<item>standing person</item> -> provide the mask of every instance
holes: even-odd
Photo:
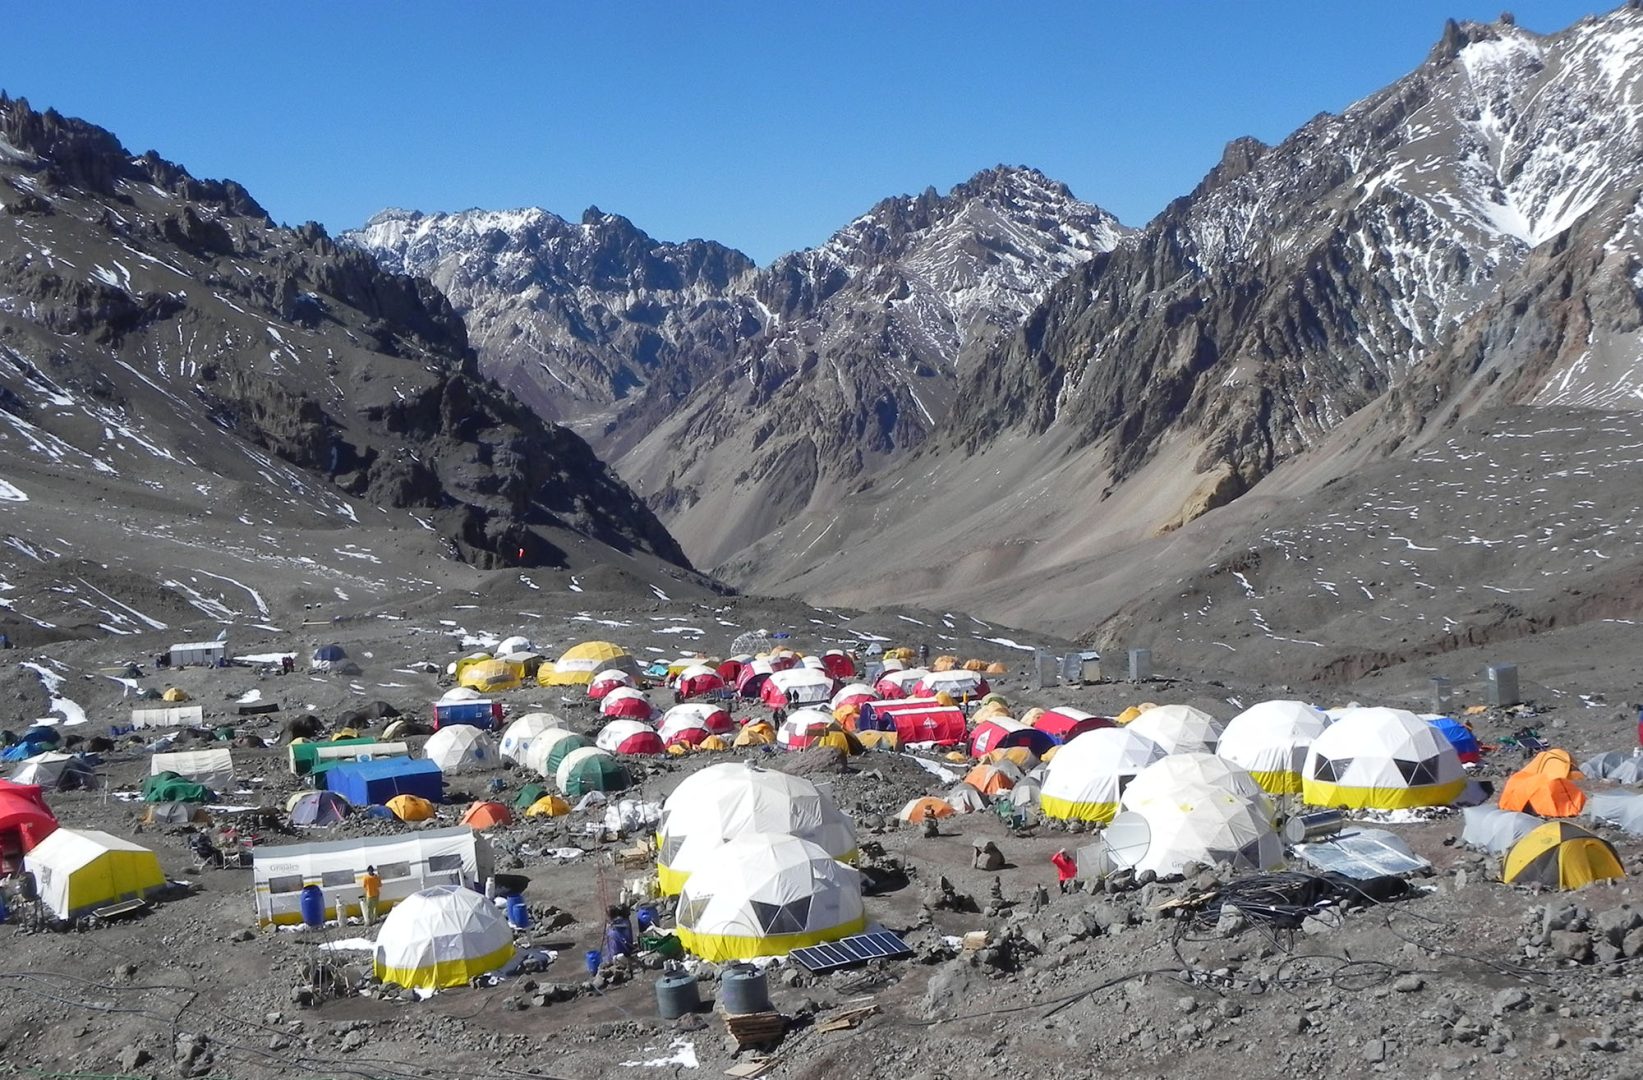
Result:
[[[924,667],[928,665],[930,649],[927,643],[920,643],[919,648],[920,667]]]
[[[1065,849],[1060,849],[1051,856],[1051,861],[1056,867],[1060,891],[1065,894],[1071,890],[1072,884],[1077,874],[1077,865],[1075,860],[1069,855]]]
[[[373,925],[377,918],[380,900],[381,880],[374,865],[369,865],[359,879],[363,894],[361,908],[363,922],[367,926]]]

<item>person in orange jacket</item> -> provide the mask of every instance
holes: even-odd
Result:
[[[373,925],[377,918],[381,887],[381,879],[373,865],[368,867],[360,879],[363,897],[361,907],[362,916],[365,926]]]
[[[1071,890],[1073,881],[1077,874],[1077,865],[1075,860],[1069,855],[1065,849],[1059,849],[1052,855],[1050,860],[1057,870],[1060,891],[1065,894]]]

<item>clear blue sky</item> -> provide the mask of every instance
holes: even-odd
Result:
[[[1247,133],[1274,142],[1321,110],[1337,111],[1416,66],[1439,37],[1445,16],[1492,21],[1502,1],[1208,2],[899,3],[832,0],[733,2],[452,3],[279,0],[273,3],[122,3],[28,3],[9,8],[0,88],[109,127],[135,153],[152,148],[200,176],[237,178],[282,222],[318,219],[337,232],[390,205],[431,210],[539,205],[573,219],[589,204],[626,215],[658,238],[712,237],[761,260],[817,242],[886,195],[949,186],[997,162],[1034,165],[1137,226],[1195,184],[1230,139]],[[1520,25],[1545,33],[1607,6],[1545,0],[1510,5]]]

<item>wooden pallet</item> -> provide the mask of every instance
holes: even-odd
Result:
[[[720,1010],[719,1014],[729,1033],[736,1043],[738,1052],[747,1048],[769,1047],[778,1044],[786,1033],[787,1019],[778,1012],[772,1011],[744,1014],[729,1014]]]

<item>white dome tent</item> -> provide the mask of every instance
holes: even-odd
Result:
[[[817,844],[793,836],[749,833],[721,845],[684,885],[677,908],[677,934],[687,950],[706,961],[715,962],[785,954],[796,948],[820,944],[863,931],[866,927],[859,872],[835,860]]]
[[[664,802],[659,832],[658,877],[663,893],[677,894],[692,874],[722,845],[741,835],[756,833],[798,836],[815,844],[835,859],[854,860],[858,841],[852,819],[837,808],[831,797],[807,779],[747,764],[738,763],[713,767],[695,775],[715,774],[710,785],[682,785]]]
[[[498,645],[494,654],[499,657],[510,654],[534,654],[538,652],[531,640],[521,635],[515,635],[503,639]]]
[[[503,732],[500,744],[500,753],[503,758],[522,764],[531,742],[539,735],[548,730],[565,728],[565,723],[558,717],[548,712],[532,712],[524,715],[512,722]]]
[[[1312,742],[1303,772],[1303,799],[1308,804],[1326,807],[1390,809],[1451,804],[1466,787],[1465,774],[1454,747],[1443,734],[1411,712],[1389,708],[1361,708],[1348,710]]]
[[[1213,754],[1196,751],[1164,756],[1140,771],[1126,787],[1120,799],[1121,809],[1131,810],[1150,800],[1168,798],[1180,791],[1204,788],[1220,790],[1258,804],[1270,822],[1274,809],[1262,788],[1247,771]]]
[[[494,743],[482,729],[468,725],[453,725],[442,728],[429,737],[423,748],[423,756],[438,765],[442,772],[450,773],[473,769],[490,768],[498,763],[498,753]]]
[[[1245,769],[1264,790],[1276,795],[1300,794],[1302,787],[1302,770],[1312,742],[1323,732],[1330,722],[1326,714],[1302,701],[1271,700],[1258,703],[1240,713],[1227,724],[1217,745],[1217,754]]]
[[[564,728],[550,728],[535,735],[524,752],[521,763],[525,768],[551,780],[555,777],[558,765],[564,756],[578,748],[592,745],[591,741],[577,733]],[[564,748],[561,743],[569,743]]]
[[[1162,876],[1180,874],[1189,861],[1209,866],[1225,862],[1240,870],[1265,871],[1282,865],[1283,846],[1261,806],[1250,800],[1217,788],[1199,787],[1180,790],[1166,797],[1148,799],[1117,815],[1103,833],[1102,844],[1113,866],[1152,871]]]
[[[460,885],[443,885],[418,892],[398,902],[389,912],[378,935],[374,955],[375,976],[383,982],[415,989],[438,989],[468,985],[472,979],[508,964],[515,952],[512,932],[504,916],[482,895]]]
[[[1128,725],[1128,729],[1158,744],[1166,754],[1188,751],[1200,751],[1215,752],[1222,732],[1222,725],[1211,715],[1188,705],[1170,704],[1155,707],[1144,712]]]
[[[459,686],[448,689],[438,700],[442,703],[447,703],[482,700],[479,692],[469,687]]]
[[[1133,726],[1126,728],[1104,728],[1082,733],[1062,746],[1046,766],[1040,791],[1040,809],[1046,817],[1066,820],[1107,821],[1116,813],[1124,788],[1142,769],[1164,756],[1163,748],[1133,730]]]
[[[802,749],[837,726],[832,714],[816,708],[805,708],[790,713],[776,732],[778,745],[791,749]]]

